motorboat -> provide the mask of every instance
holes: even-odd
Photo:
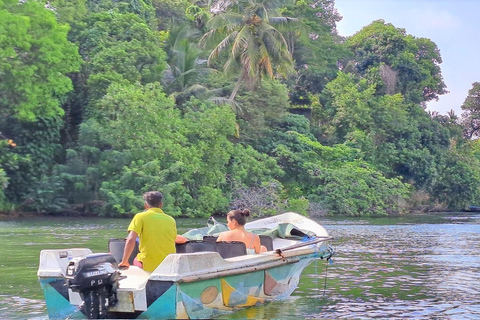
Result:
[[[254,306],[269,301],[287,298],[297,287],[302,271],[316,259],[330,260],[334,253],[329,243],[332,239],[323,226],[313,220],[293,212],[289,212],[248,222],[245,226],[246,230],[259,234],[262,243],[269,251],[258,254],[247,254],[244,242],[216,242],[216,236],[227,227],[215,222],[204,228],[194,229],[184,234],[189,240],[186,244],[177,245],[177,253],[168,255],[151,274],[133,265],[126,270],[120,270],[118,265],[123,255],[125,239],[110,239],[108,253],[93,253],[89,248],[67,248],[41,251],[38,276],[45,298],[48,315],[52,319],[96,319],[100,318],[121,319],[208,319],[246,307]]]

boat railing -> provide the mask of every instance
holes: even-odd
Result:
[[[314,237],[308,237],[303,240],[296,243],[296,244],[285,247],[280,249],[280,248],[276,250],[276,254],[282,255],[283,252],[296,249],[303,247],[309,246],[322,242],[327,241],[335,239],[334,238],[330,236],[318,236]]]
[[[183,244],[176,244],[176,252],[180,254],[184,253],[207,252],[218,252],[223,259],[245,255],[247,255],[245,243],[236,241],[228,242],[216,242],[217,237],[213,236],[206,236],[201,240],[195,240],[189,241]],[[315,244],[324,241],[331,240],[334,238],[327,236],[322,236],[318,237],[311,237],[284,248],[276,249],[277,254],[282,255],[283,252]],[[119,264],[121,262],[125,245],[125,239],[115,239],[111,238],[108,245],[109,252],[116,260]],[[268,251],[273,251],[273,238],[266,235],[260,235],[261,244],[266,247]],[[131,265],[138,252],[138,243],[136,243],[135,248],[129,260],[130,260]]]

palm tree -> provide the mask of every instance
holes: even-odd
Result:
[[[191,96],[202,97],[206,99],[216,95],[220,90],[217,89],[211,90],[201,84],[209,73],[216,72],[216,70],[207,67],[206,60],[200,59],[201,51],[196,44],[196,40],[199,36],[195,31],[185,26],[176,26],[173,21],[170,32],[165,44],[165,49],[168,55],[167,62],[168,66],[163,75],[162,81],[166,92],[173,97],[179,106]]]
[[[228,2],[216,2],[217,7],[223,7],[218,14],[214,14],[212,18],[207,22],[207,26],[210,30],[201,38],[201,42],[205,44],[210,40],[218,42],[209,56],[208,61],[209,66],[225,51],[231,49],[224,67],[224,71],[228,75],[241,73],[230,97],[230,101],[234,99],[242,82],[247,82],[252,90],[261,80],[265,76],[272,78],[278,74],[284,76],[293,70],[293,60],[286,41],[282,33],[273,25],[282,24],[290,24],[297,21],[297,19],[286,17],[280,17],[277,10],[284,3],[280,0],[235,0]]]
[[[167,40],[166,38],[165,49],[168,55],[167,61],[168,67],[164,75],[164,83],[166,91],[170,93],[185,90],[191,85],[197,82],[198,77],[203,73],[202,63],[199,59],[200,50],[197,48],[192,40],[196,37],[195,32],[184,26],[175,26],[173,22]]]

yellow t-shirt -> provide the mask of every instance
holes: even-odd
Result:
[[[132,220],[128,228],[128,231],[133,231],[137,233],[140,239],[139,248],[140,253],[137,255],[137,259],[143,263],[143,268],[145,271],[152,272],[165,258],[169,254],[176,253],[175,242],[177,234],[175,219],[166,214],[159,208],[149,208],[148,210],[136,214]]]

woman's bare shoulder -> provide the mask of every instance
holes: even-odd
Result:
[[[226,241],[230,240],[232,232],[230,231],[225,231],[220,233],[217,239],[217,243],[219,241]]]

